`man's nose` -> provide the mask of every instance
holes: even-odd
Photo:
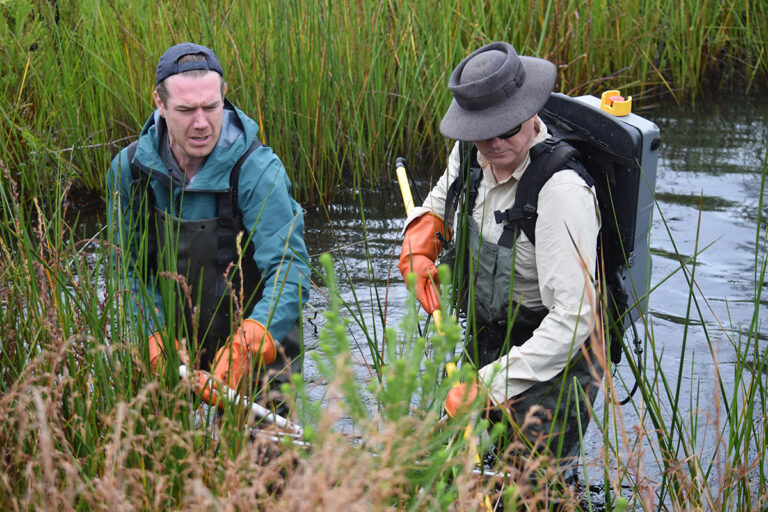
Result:
[[[204,114],[203,109],[196,109],[193,122],[194,123],[194,127],[199,128],[203,128],[207,126],[207,120]]]
[[[491,148],[495,150],[496,149],[500,148],[502,146],[506,139],[503,139],[497,136],[492,139],[488,140],[487,142]]]

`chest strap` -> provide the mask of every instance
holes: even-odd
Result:
[[[535,246],[535,227],[538,214],[537,209],[539,192],[546,182],[556,173],[567,168],[573,169],[586,183],[590,187],[594,185],[594,181],[585,168],[578,161],[579,153],[577,149],[563,140],[555,138],[550,138],[537,144],[530,149],[531,162],[518,183],[514,204],[511,208],[493,212],[497,223],[507,222],[499,239],[498,244],[505,247],[512,248],[521,230],[527,237]]]

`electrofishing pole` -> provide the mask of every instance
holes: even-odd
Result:
[[[406,215],[410,214],[414,207],[406,162],[403,157],[396,158],[396,173],[400,189],[404,204]],[[468,448],[476,466],[482,471],[482,461],[479,454],[471,420],[464,429],[464,439],[468,444]],[[436,309],[432,314],[433,319],[438,332],[440,332],[443,324],[442,310]],[[482,495],[482,510],[490,512],[493,508],[489,495]],[[458,370],[454,362],[448,362],[446,365],[446,372],[449,377]],[[457,382],[454,387],[461,385]]]
[[[206,389],[214,396],[222,397],[229,402],[248,406],[253,416],[275,425],[300,437],[303,436],[303,428],[299,425],[254,402],[249,404],[249,401],[243,397],[236,391],[222,383],[217,383],[214,387],[214,377],[207,372],[200,370],[190,373],[186,365],[182,363],[179,367],[179,376],[183,379],[191,376],[195,373],[199,372],[206,377]]]
[[[406,215],[409,215],[415,206],[411,192],[411,190],[406,162],[403,157],[397,157],[395,165],[396,165],[396,173],[400,189],[404,204]],[[438,308],[432,313],[432,317],[435,323],[436,328],[440,332],[443,322],[442,311]],[[437,291],[433,288],[436,297],[438,297]]]

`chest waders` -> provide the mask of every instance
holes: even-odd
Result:
[[[466,312],[471,304],[476,330],[467,345],[468,356],[478,369],[492,363],[509,352],[512,347],[524,345],[549,312],[546,308],[529,308],[513,301],[517,237],[522,231],[535,245],[535,221],[539,190],[550,177],[566,167],[573,169],[591,186],[592,180],[581,165],[572,160],[576,154],[572,147],[557,140],[550,139],[531,148],[531,163],[518,184],[515,202],[508,210],[494,212],[497,223],[506,223],[497,244],[483,239],[478,225],[468,212],[473,211],[482,174],[476,159],[476,149],[472,143],[461,143],[462,169],[471,169],[465,185],[452,184],[446,198],[455,204],[446,206],[446,219],[458,209],[458,221],[466,226],[466,239],[458,241],[455,257],[454,274],[463,275],[461,287],[469,290],[460,301],[462,310]],[[489,412],[491,423],[503,423],[506,427],[495,448],[494,456],[527,457],[533,452],[550,453],[562,458],[572,454],[579,448],[579,439],[588,426],[590,404],[594,402],[598,389],[594,382],[591,365],[577,349],[565,369],[549,380],[538,383]],[[537,421],[525,423],[526,416],[535,406]],[[507,454],[508,447],[517,441],[526,447]],[[582,388],[588,396],[589,404],[584,399]],[[454,230],[458,238],[463,234]],[[579,386],[573,386],[574,378]]]
[[[529,339],[548,312],[545,308],[535,309],[526,307],[511,300],[514,280],[515,249],[483,240],[478,225],[470,216],[468,222],[468,244],[474,284],[470,289],[477,330],[467,347],[469,356],[476,366],[480,368],[497,360],[514,346],[519,346]]]
[[[236,327],[232,322],[244,318],[262,297],[263,289],[262,278],[253,258],[254,250],[242,222],[242,215],[237,205],[237,186],[242,162],[261,144],[257,139],[230,171],[230,189],[203,192],[216,195],[217,216],[211,219],[187,220],[156,207],[150,179],[161,180],[171,192],[170,179],[165,175],[154,173],[133,162],[135,147],[129,147],[128,155],[133,179],[134,212],[149,211],[144,219],[136,219],[148,234],[148,274],[154,274],[156,278],[175,280],[177,275],[183,276],[189,290],[189,298],[181,287],[174,285],[184,305],[183,311],[176,314],[174,320],[181,323],[189,341],[196,340],[196,353],[200,369],[210,370],[216,352],[227,340]],[[291,373],[301,373],[303,362],[298,322],[278,344],[278,355],[275,361],[255,377],[270,379],[269,389],[279,389],[280,384],[289,380]]]

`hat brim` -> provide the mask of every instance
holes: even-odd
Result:
[[[556,76],[556,66],[547,60],[534,57],[520,56],[520,60],[525,69],[525,77],[523,83],[514,94],[501,103],[482,110],[467,110],[462,108],[454,98],[440,124],[440,132],[447,138],[464,141],[478,141],[491,139],[511,129],[536,115],[548,99],[553,89]]]

